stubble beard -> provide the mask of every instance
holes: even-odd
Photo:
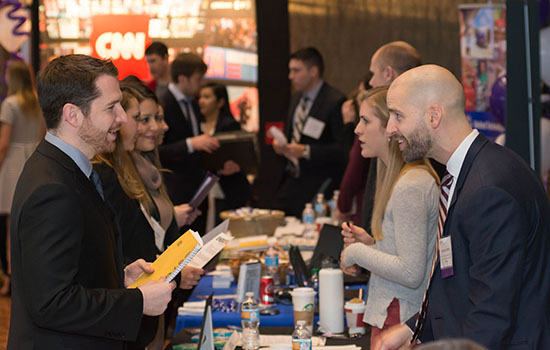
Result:
[[[78,134],[82,141],[94,150],[96,154],[107,152],[109,153],[114,151],[115,143],[108,140],[108,132],[104,132],[95,127],[91,121],[89,116],[85,117],[81,128],[79,129]]]

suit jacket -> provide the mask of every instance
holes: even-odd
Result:
[[[282,209],[290,215],[300,215],[306,203],[311,201],[323,183],[328,179],[331,183],[324,189],[325,197],[330,198],[333,190],[339,186],[347,161],[347,154],[345,150],[349,150],[349,144],[346,140],[345,130],[341,114],[341,105],[347,99],[342,93],[324,82],[314,101],[307,118],[315,118],[325,123],[321,136],[317,139],[302,134],[299,143],[310,145],[310,159],[301,158],[299,162],[300,174],[298,178],[293,177],[289,174],[283,177],[283,181],[277,195],[276,206]],[[302,93],[296,93],[291,96],[289,113],[285,125],[285,132],[287,139],[291,141],[294,122],[294,113],[299,103]]]
[[[189,202],[200,185],[206,173],[201,164],[200,156],[200,152],[189,153],[185,139],[194,136],[191,122],[186,118],[173,94],[168,90],[160,99],[165,111],[165,120],[169,128],[165,135],[163,144],[159,146],[159,154],[162,165],[171,171],[163,173],[165,184],[169,195],[174,204],[177,205]],[[206,215],[204,214],[197,217],[190,227],[201,234],[204,234],[206,225]],[[200,117],[200,112],[196,100],[191,104],[196,118]],[[207,200],[199,208],[202,213],[207,213]],[[200,121],[196,120],[198,126]]]
[[[520,157],[511,151],[490,142],[481,133],[474,141],[468,151],[460,172],[445,222],[443,236],[451,236],[454,274],[442,280],[438,263],[431,281],[427,319],[421,340],[462,337],[469,338],[491,349],[550,349],[550,251],[550,215],[547,201],[539,179]],[[414,324],[411,318],[409,325]]]
[[[205,171],[201,165],[199,152],[189,153],[186,142],[186,139],[194,136],[191,122],[185,116],[182,111],[178,102],[170,91],[161,97],[165,113],[165,120],[169,128],[164,137],[163,143],[159,148],[160,159],[163,166],[172,171],[172,173],[165,173],[165,182],[169,194],[172,200],[176,205],[189,202],[205,175]],[[200,114],[197,103],[194,101],[191,106],[197,119]],[[200,121],[196,120],[198,126]]]
[[[124,340],[132,340],[136,338],[142,317],[143,303],[141,292],[136,289],[128,290],[123,287],[124,276],[120,235],[115,230],[110,212],[92,183],[66,154],[46,141],[42,142],[27,162],[19,180],[14,197],[11,221],[12,233],[12,307],[8,349],[62,349],[67,348],[90,349],[124,349]]]

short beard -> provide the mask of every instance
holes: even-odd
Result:
[[[115,142],[110,142],[107,138],[107,134],[97,129],[92,123],[89,116],[85,116],[82,126],[78,131],[79,137],[89,146],[94,150],[95,154],[106,152],[110,153],[114,151],[115,146]]]
[[[408,163],[416,161],[425,158],[427,154],[432,147],[432,140],[429,134],[424,126],[419,125],[413,132],[410,136],[406,138],[408,145],[403,151],[402,153],[404,161]]]

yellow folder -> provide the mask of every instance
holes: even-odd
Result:
[[[133,283],[127,288],[136,288],[146,283],[151,280],[157,280],[166,275],[166,281],[169,282],[183,269],[201,248],[203,244],[201,237],[196,231],[189,230],[184,234],[182,235],[173,243],[153,262],[152,266],[155,271],[150,274],[144,273]]]

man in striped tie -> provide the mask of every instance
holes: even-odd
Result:
[[[511,151],[489,141],[476,130],[472,130],[464,113],[464,94],[461,84],[447,69],[433,65],[425,65],[406,72],[393,82],[389,90],[387,99],[391,117],[387,127],[387,133],[398,140],[406,162],[429,156],[446,165],[449,176],[442,181],[440,209],[440,229],[437,250],[431,277],[420,312],[405,324],[396,326],[384,333],[375,349],[411,348],[414,343],[447,338],[469,338],[491,349],[550,349],[550,261],[549,256],[550,222],[549,206],[540,180],[521,158]]]
[[[288,162],[283,180],[277,195],[275,207],[283,210],[289,215],[300,216],[306,202],[311,201],[318,191],[329,195],[339,184],[347,162],[347,152],[344,141],[344,129],[341,114],[341,106],[346,97],[339,91],[323,81],[324,66],[322,56],[316,48],[308,47],[297,51],[291,55],[289,66],[289,78],[295,91],[291,98],[288,118],[285,124],[285,134],[289,144],[283,145],[274,140],[273,146],[276,153],[287,158]]]

